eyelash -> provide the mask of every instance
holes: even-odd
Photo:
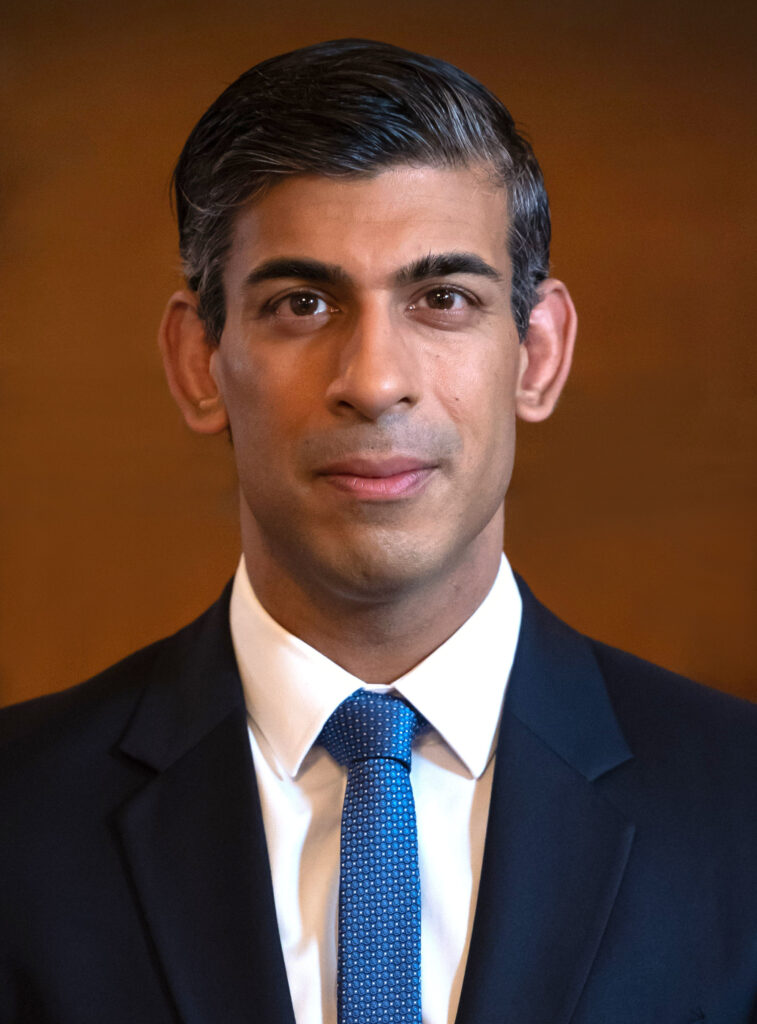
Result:
[[[266,302],[262,310],[263,315],[268,315],[275,316],[281,306],[286,302],[293,299],[300,298],[311,297],[323,302],[329,307],[329,311],[334,311],[334,304],[317,291],[306,289],[299,289],[273,299]],[[302,319],[307,319],[303,315]]]
[[[434,293],[441,292],[447,292],[451,295],[463,298],[469,306],[477,308],[480,306],[480,301],[473,295],[466,290],[459,287],[443,284],[439,284],[426,289],[419,297],[419,299],[411,301],[408,308],[415,308],[417,303],[421,299],[426,299]],[[452,312],[444,310],[437,310],[437,312]]]

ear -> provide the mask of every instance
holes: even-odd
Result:
[[[566,286],[558,280],[548,279],[539,286],[539,301],[531,312],[527,334],[521,345],[521,364],[516,395],[516,413],[524,421],[537,422],[546,419],[553,410],[568,376],[571,364],[577,327],[577,318],[574,305]]]
[[[223,431],[228,425],[228,418],[223,400],[212,372],[211,362],[214,346],[209,340],[197,310],[197,298],[194,292],[183,290],[173,294],[169,300],[159,328],[159,344],[169,388],[189,427],[198,433],[211,434]]]

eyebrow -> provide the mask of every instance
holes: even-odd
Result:
[[[429,254],[414,261],[396,272],[394,276],[395,283],[400,284],[416,283],[432,277],[456,274],[471,274],[485,277],[497,282],[502,282],[503,277],[497,270],[475,253],[465,252],[448,252],[450,253]]]
[[[503,282],[503,275],[474,252],[454,252],[427,254],[398,269],[393,276],[394,283],[399,286],[423,281],[432,277],[447,276],[455,274],[471,274],[485,277],[496,282]],[[282,257],[265,261],[251,271],[245,279],[245,287],[251,287],[263,281],[292,278],[328,285],[342,285],[352,283],[352,279],[340,266],[309,258],[296,258]]]
[[[349,276],[339,266],[308,258],[291,258],[286,257],[270,259],[264,262],[250,272],[245,279],[245,285],[251,287],[262,281],[289,278],[302,279],[316,283],[333,285],[349,283]]]

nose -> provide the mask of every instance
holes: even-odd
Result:
[[[339,339],[335,362],[335,374],[327,390],[327,400],[330,410],[339,416],[352,411],[369,420],[376,420],[388,412],[411,408],[418,402],[420,395],[420,354],[406,326],[395,321],[388,311],[376,308],[362,311],[353,324],[345,327],[346,333]]]

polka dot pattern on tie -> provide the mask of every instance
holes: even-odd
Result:
[[[422,716],[396,696],[359,690],[341,704],[326,723],[317,741],[340,763],[349,769],[342,819],[340,871],[338,986],[339,1024],[421,1024],[420,983],[420,892],[415,811],[409,775],[412,740],[426,724]]]

